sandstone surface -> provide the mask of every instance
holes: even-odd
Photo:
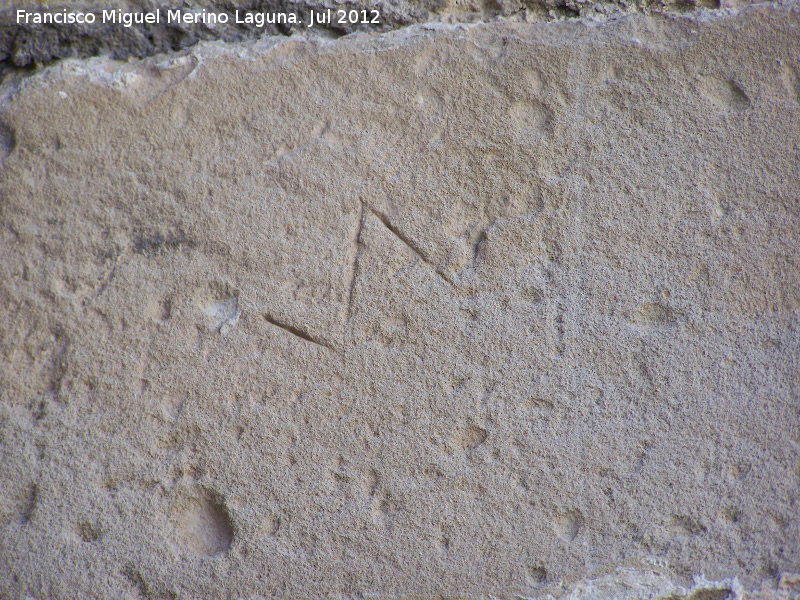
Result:
[[[64,61],[3,85],[0,134],[0,598],[694,598],[797,598],[800,591],[800,481],[800,3],[793,2],[667,17],[638,14],[608,21],[418,25],[382,34],[358,33],[335,40],[291,35],[235,44],[201,43],[181,53],[119,63],[106,57]]]

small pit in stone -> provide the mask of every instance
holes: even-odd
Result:
[[[666,327],[674,324],[677,319],[677,315],[670,308],[659,303],[644,303],[639,306],[634,313],[632,320],[635,325],[657,327]]]
[[[527,571],[527,575],[528,583],[535,585],[541,584],[545,582],[547,578],[547,575],[545,567],[541,565],[533,565],[528,567]]]
[[[223,554],[229,550],[234,538],[232,523],[227,509],[222,503],[207,495],[184,498],[175,508],[175,523],[180,545],[185,549],[198,556],[205,557],[211,557]]]
[[[577,537],[584,525],[585,520],[582,514],[579,510],[571,510],[558,515],[556,522],[556,529],[559,537],[565,541],[570,542]]]
[[[0,123],[0,160],[7,158],[12,153],[16,146],[16,137],[13,129],[4,124]]]
[[[483,428],[473,425],[456,431],[451,435],[446,447],[446,452],[448,455],[457,452],[465,453],[469,457],[479,446],[485,442],[488,436],[488,432]]]
[[[239,307],[239,293],[225,284],[210,282],[207,287],[199,292],[197,299],[200,308],[204,314],[207,326],[223,335],[235,327],[241,314]]]
[[[100,530],[98,526],[88,521],[82,521],[77,523],[75,528],[77,536],[82,542],[89,543],[94,543],[100,540],[101,536]]]

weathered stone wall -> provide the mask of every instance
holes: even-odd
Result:
[[[54,25],[18,22],[15,9],[57,12],[62,9],[37,0],[0,0],[0,72],[46,64],[57,59],[106,55],[119,59],[147,57],[160,52],[179,51],[202,41],[222,40],[229,42],[257,39],[266,35],[291,35],[304,32],[311,19],[310,13],[324,11],[328,8],[368,11],[366,23],[337,20],[314,27],[313,32],[324,37],[337,37],[357,31],[380,32],[415,24],[436,22],[459,23],[501,19],[513,22],[536,22],[579,18],[602,21],[630,14],[667,15],[701,9],[733,9],[748,5],[752,0],[387,0],[377,2],[363,1],[334,3],[309,0],[255,0],[233,3],[216,0],[200,0],[191,4],[148,0],[116,1],[100,5],[83,1],[66,3],[66,9],[91,11],[99,16],[95,24]],[[168,23],[165,19],[156,24],[142,24],[135,27],[101,22],[102,11],[116,9],[133,12],[176,9],[188,11],[223,13],[229,17],[228,23]],[[302,24],[267,24],[261,27],[237,18],[237,9],[243,16],[247,11],[295,13]],[[372,9],[379,10],[379,17],[373,18]]]
[[[639,14],[601,24],[590,21],[421,26],[339,39],[270,38],[242,44],[204,43],[180,54],[124,63],[102,58],[63,61],[4,87],[0,135],[0,598],[260,598],[264,597],[509,598],[786,598],[800,595],[800,474],[800,4],[793,2],[664,18]]]

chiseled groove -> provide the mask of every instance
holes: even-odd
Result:
[[[371,212],[382,222],[385,227],[407,246],[424,262],[432,268],[434,272],[450,285],[454,285],[453,281],[426,257],[424,253],[415,243],[396,228],[389,220],[385,214],[371,207],[370,208]]]
[[[326,348],[335,352],[341,352],[336,348],[323,340],[319,340],[311,336],[308,332],[293,326],[281,322],[276,319],[267,313],[263,313],[263,318],[270,324],[280,328],[297,337],[306,341]]]
[[[362,202],[357,232],[355,238],[355,242],[356,248],[348,293],[348,300],[346,316],[346,322],[349,322],[352,310],[353,297],[359,266],[361,247],[361,234],[363,229],[365,217],[365,204]]]

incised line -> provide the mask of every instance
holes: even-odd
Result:
[[[293,335],[306,341],[326,348],[335,352],[340,353],[339,350],[328,343],[324,341],[316,339],[305,331],[296,327],[283,323],[266,313],[264,313],[263,318],[269,323],[284,330]]]
[[[352,310],[353,294],[358,273],[361,248],[361,234],[363,229],[365,218],[365,206],[362,200],[357,232],[355,238],[356,251],[353,262],[351,277],[349,285],[347,310],[346,313],[346,322],[349,322]]]
[[[441,271],[427,258],[422,250],[409,238],[403,234],[391,223],[386,215],[370,206],[371,212],[382,222],[384,226],[407,246],[424,262],[432,268],[434,272],[450,285],[454,285],[452,280],[446,274]]]

